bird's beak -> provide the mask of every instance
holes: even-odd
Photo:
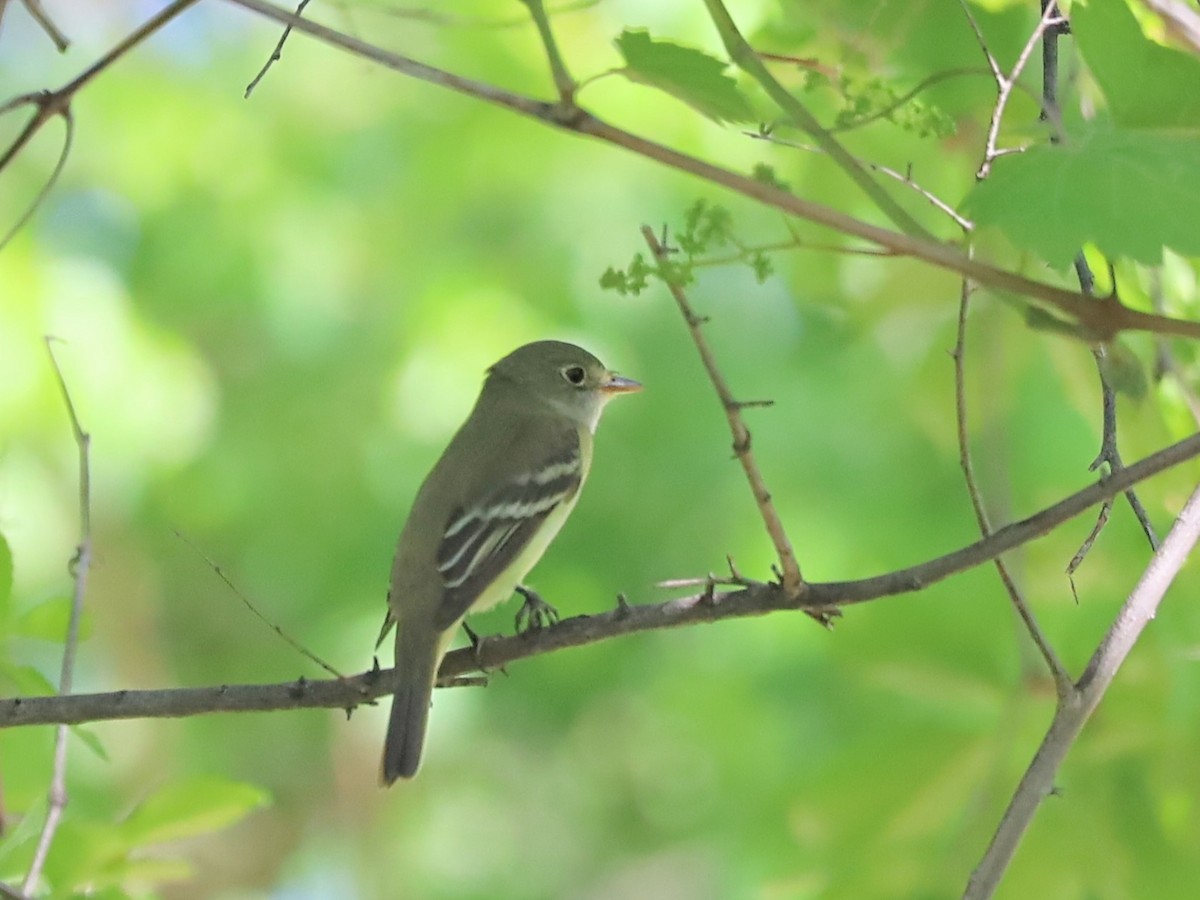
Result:
[[[614,395],[641,391],[643,386],[640,382],[609,372],[601,383],[600,392],[606,395]]]

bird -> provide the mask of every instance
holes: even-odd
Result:
[[[641,383],[612,372],[589,351],[568,342],[545,340],[520,346],[489,368],[476,404],[419,488],[398,541],[390,576],[387,612],[379,643],[395,625],[396,685],[381,762],[380,779],[385,788],[399,779],[411,779],[419,769],[437,670],[450,642],[466,615],[489,609],[521,589],[522,582],[560,530],[575,505],[593,459],[593,435],[606,403],[615,396],[642,390]]]

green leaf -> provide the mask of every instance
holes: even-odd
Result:
[[[251,812],[269,803],[269,795],[258,786],[212,777],[200,777],[169,785],[140,804],[119,828],[131,845],[154,844],[209,833],[236,823]]]
[[[1074,5],[1071,10],[1071,27],[1081,52],[1104,95],[1115,120],[1126,127],[1162,127],[1200,129],[1200,61],[1195,56],[1159,45],[1147,38],[1123,0],[1091,0],[1085,5]]]
[[[56,597],[39,604],[22,613],[12,625],[11,634],[60,643],[64,642],[66,638],[72,602],[72,597]],[[90,637],[92,628],[92,618],[85,608],[80,624],[79,638],[82,642]]]
[[[740,91],[735,80],[724,72],[728,64],[697,50],[665,41],[655,41],[645,30],[626,30],[614,41],[626,64],[621,73],[631,80],[663,90],[717,122],[748,122],[755,118],[749,102]]]
[[[715,247],[719,248],[727,246],[732,240],[734,232],[732,215],[727,208],[707,202],[701,197],[686,211],[683,228],[677,233],[676,238],[680,249],[690,257],[700,256]]]
[[[615,291],[622,296],[632,295],[637,296],[645,289],[649,277],[654,271],[646,261],[642,254],[636,252],[627,270],[620,270],[610,266],[601,276],[599,284],[602,289]]]
[[[1083,243],[1092,242],[1109,257],[1129,257],[1148,264],[1159,264],[1164,245],[1186,256],[1200,254],[1200,137],[1139,131],[1129,132],[1096,129],[1059,146],[1043,146],[1000,160],[989,178],[974,187],[962,207],[979,224],[1001,228],[1014,243],[1035,252],[1057,269],[1066,267]]]

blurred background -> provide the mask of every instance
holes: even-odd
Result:
[[[77,135],[63,175],[30,223],[0,253],[0,529],[15,559],[0,654],[6,695],[56,683],[78,508],[76,451],[41,337],[50,334],[92,446],[94,558],[75,686],[81,692],[282,681],[324,675],[252,616],[191,544],[210,557],[273,622],[346,673],[370,667],[394,542],[418,484],[474,401],[485,368],[521,342],[550,337],[580,342],[647,389],[609,409],[583,500],[530,581],[567,616],[670,598],[657,581],[724,571],[727,553],[749,577],[769,578],[772,551],[731,448],[723,416],[669,295],[656,283],[634,298],[600,290],[600,274],[642,252],[641,224],[677,226],[697,198],[727,207],[744,244],[787,240],[782,217],[647,161],[405,78],[297,35],[248,101],[242,93],[276,44],[280,29],[230,4],[203,2],[86,87],[72,105]],[[520,662],[482,688],[438,691],[421,776],[386,793],[375,782],[386,707],[94,724],[71,742],[68,815],[45,872],[57,895],[193,898],[916,898],[958,895],[1052,716],[1053,691],[991,568],[983,567],[918,593],[851,608],[830,632],[792,613],[632,637]],[[689,292],[736,394],[776,405],[747,412],[755,450],[809,580],[870,577],[950,551],[978,537],[958,464],[952,380],[958,281],[912,262],[801,250],[773,257],[776,273],[761,285],[744,266],[704,268]],[[1186,570],[1069,758],[1001,888],[1001,897],[1192,897],[1200,874],[1200,612],[1192,569]],[[745,3],[731,8],[754,45],[909,89],[933,71],[980,69],[934,86],[919,99],[952,126],[927,136],[886,121],[846,136],[853,153],[905,171],[952,204],[971,186],[995,92],[974,39],[954,3]],[[1100,436],[1100,393],[1089,347],[1026,327],[1019,310],[980,293],[972,314],[966,367],[975,460],[996,525],[1031,513],[1088,483]],[[553,94],[543,55],[521,4],[456,3],[420,16],[360,0],[321,10],[325,22],[422,61],[543,98]],[[1009,559],[1062,659],[1078,675],[1150,556],[1128,508],[1119,504],[1071,587],[1063,571],[1095,520],[1091,512]],[[799,194],[878,222],[870,203],[818,155],[758,141],[704,119],[667,95],[612,77],[587,86],[580,100],[603,119],[740,172],[766,162]],[[0,38],[2,98],[64,84],[160,7],[157,3],[44,3],[74,43],[61,57],[19,6],[11,3]],[[572,74],[581,79],[621,64],[611,42],[628,25],[723,55],[699,5],[597,2],[553,16]],[[0,875],[11,883],[28,865],[50,775],[53,728],[0,732],[4,817]],[[1121,449],[1130,461],[1194,430],[1173,384],[1121,402]],[[50,123],[0,177],[0,228],[9,228],[45,182],[61,149],[62,123]],[[998,57],[1011,62],[1037,18],[1036,4],[991,3],[973,8]],[[1139,489],[1162,534],[1197,480],[1191,464]],[[1172,256],[1162,272],[1167,295],[1195,303],[1196,265]],[[1006,138],[1036,134],[1036,104],[1018,93],[1008,113]],[[956,231],[918,196],[896,193],[939,236]],[[511,631],[515,602],[473,622],[480,634]],[[842,108],[836,90],[805,95],[825,122]],[[998,238],[984,236],[981,252],[1010,267],[1019,260]],[[26,113],[0,117],[6,145]],[[835,243],[837,236],[800,223],[805,238]],[[1026,259],[1034,277],[1071,283]],[[1131,351],[1150,361],[1150,341],[1130,340]]]

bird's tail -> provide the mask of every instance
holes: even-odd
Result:
[[[442,655],[440,647],[406,647],[401,645],[401,635],[397,634],[396,665],[398,676],[383,752],[380,777],[383,786],[389,786],[399,778],[409,779],[415,775],[420,763],[437,669]]]

